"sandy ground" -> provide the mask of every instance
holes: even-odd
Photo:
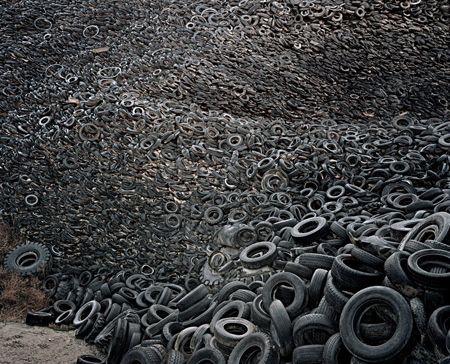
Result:
[[[28,326],[21,323],[5,322],[0,322],[0,364],[7,364],[75,364],[78,356],[84,354],[98,354],[95,347],[87,345],[84,341],[76,339],[73,331],[59,331],[45,327]]]

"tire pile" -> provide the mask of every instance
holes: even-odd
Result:
[[[0,73],[0,216],[21,230],[29,241],[7,254],[3,265],[12,272],[39,275],[54,304],[27,316],[28,324],[74,326],[76,336],[103,348],[105,359],[81,356],[78,363],[449,363],[450,346],[450,121],[448,117],[448,3],[443,1],[282,1],[145,1],[79,1],[41,2],[30,0],[0,4],[2,37]]]

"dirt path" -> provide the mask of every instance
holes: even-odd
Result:
[[[33,327],[20,323],[6,322],[8,323],[0,322],[0,364],[72,364],[76,363],[77,357],[83,354],[98,354],[95,348],[87,345],[84,341],[76,339],[73,331],[57,331],[53,329],[45,327]]]

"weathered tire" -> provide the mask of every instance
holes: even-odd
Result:
[[[228,364],[249,364],[253,363],[264,364],[279,364],[279,354],[269,336],[263,333],[254,333],[247,336],[237,344],[231,353],[228,360]]]
[[[9,252],[7,254],[4,260],[4,266],[9,271],[17,273],[23,276],[32,275],[39,275],[46,276],[51,269],[52,263],[52,256],[49,250],[45,245],[38,243],[33,243],[29,242],[18,246]]]
[[[408,348],[413,330],[413,317],[408,303],[402,295],[394,290],[383,286],[373,286],[360,291],[350,298],[342,312],[340,320],[340,334],[346,348],[357,358],[368,363],[390,362],[401,356]],[[371,306],[381,304],[386,305],[397,314],[397,326],[393,334],[387,341],[380,345],[373,346],[366,343],[357,335],[357,324],[361,319],[364,314]]]

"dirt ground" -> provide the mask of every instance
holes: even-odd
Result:
[[[99,354],[93,346],[87,345],[84,341],[76,339],[73,331],[58,331],[51,328],[44,327],[28,326],[22,323],[10,322],[0,322],[0,364],[75,364],[78,356],[84,354]]]

